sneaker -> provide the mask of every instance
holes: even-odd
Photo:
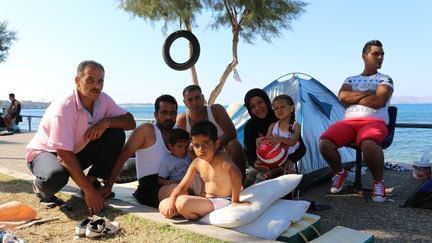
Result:
[[[384,181],[374,181],[373,184],[373,190],[372,199],[374,202],[378,202],[380,203],[385,201],[386,200],[386,196],[385,189]]]
[[[57,206],[61,206],[65,205],[65,202],[61,199],[55,196],[54,195],[54,199],[49,201],[40,200],[40,202],[39,203],[44,206],[48,208],[53,208]],[[63,206],[62,208],[64,208]]]
[[[5,243],[25,243],[25,241],[21,239],[16,237],[14,234],[10,233],[5,233],[1,239],[0,240]]]
[[[333,181],[332,184],[330,191],[332,194],[337,193],[341,191],[342,189],[346,179],[348,175],[348,172],[345,170],[342,171],[344,172],[335,174],[332,180]]]
[[[102,236],[106,236],[114,234],[118,231],[119,227],[119,223],[115,221],[111,222],[108,219],[104,218],[99,218],[88,224],[85,231],[85,236],[88,238],[94,238]]]
[[[44,206],[48,208],[53,208],[57,206],[60,206],[65,205],[65,202],[61,199],[55,196],[50,196],[49,200],[48,198],[47,200],[47,196],[36,187],[35,182],[36,181],[33,181],[32,186],[33,191],[40,200],[39,203]]]
[[[89,217],[77,223],[76,227],[75,228],[75,235],[79,237],[85,237],[85,233],[86,229],[90,223],[92,223],[95,219],[91,217]],[[97,219],[99,219],[98,217]]]

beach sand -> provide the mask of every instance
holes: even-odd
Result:
[[[347,227],[374,235],[376,242],[432,242],[432,210],[412,208],[403,208],[399,207],[421,183],[412,177],[411,172],[402,172],[387,170],[385,172],[385,180],[388,196],[388,200],[383,203],[375,203],[371,201],[347,190],[335,195],[331,195],[328,193],[330,186],[330,181],[315,186],[300,195],[302,199],[312,200],[319,204],[328,204],[332,209],[320,211],[312,211],[310,212],[321,216],[321,232],[325,233],[334,227],[339,225]],[[27,167],[24,159],[25,151],[25,147],[35,133],[24,132],[7,136],[0,136],[0,167],[6,168],[31,175]],[[370,174],[366,174],[362,179],[363,187],[371,187],[372,181]],[[69,184],[73,185],[72,179]]]

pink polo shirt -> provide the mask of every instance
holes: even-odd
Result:
[[[42,119],[37,132],[26,148],[26,162],[32,162],[38,153],[43,152],[55,152],[59,149],[70,151],[77,153],[83,149],[88,144],[89,140],[84,138],[85,131],[94,124],[107,117],[114,117],[126,114],[127,112],[116,104],[110,96],[102,92],[94,104],[93,115],[90,114],[83,106],[79,98],[76,88],[73,92],[64,97],[53,102],[47,109]]]

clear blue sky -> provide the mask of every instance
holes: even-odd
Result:
[[[104,90],[120,103],[131,102],[153,102],[157,96],[164,93],[173,94],[181,104],[181,91],[187,85],[191,84],[190,71],[174,71],[164,63],[161,52],[165,36],[161,33],[161,23],[151,24],[139,18],[135,18],[117,7],[118,2],[113,0],[81,0],[67,1],[45,0],[35,1],[13,0],[0,0],[0,21],[9,21],[9,28],[17,31],[19,40],[12,45],[8,61],[0,65],[0,99],[7,99],[7,93],[14,92],[19,100],[50,101],[74,88],[75,68],[81,60],[93,59],[104,64],[106,71]],[[225,104],[243,100],[243,96],[250,88],[263,87],[273,80],[289,72],[299,71],[310,74],[336,93],[345,77],[362,72],[361,49],[366,41],[377,38],[383,42],[386,55],[381,72],[391,75],[395,83],[395,96],[431,96],[432,33],[429,28],[432,22],[432,1],[424,0],[415,1],[369,0],[357,1],[335,0],[330,1],[310,0],[305,13],[292,24],[293,31],[284,31],[283,36],[269,44],[258,39],[254,46],[240,41],[238,71],[243,81],[239,84],[230,76],[217,102]],[[208,27],[208,15],[197,18],[198,27],[193,30],[201,45],[201,55],[196,65],[200,82],[206,97],[213,90],[226,66],[231,60],[231,34],[229,29],[214,31]],[[174,56],[179,60],[186,60],[186,41],[180,39],[172,45]],[[167,33],[177,30],[179,26],[171,26]]]

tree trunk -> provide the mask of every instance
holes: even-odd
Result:
[[[219,83],[214,89],[211,93],[208,102],[208,104],[214,104],[215,101],[218,96],[221,92],[226,81],[226,80],[235,67],[237,66],[238,62],[238,52],[237,54],[238,47],[240,28],[240,26],[236,26],[233,30],[232,51],[233,58],[232,62],[228,64],[225,70],[220,78]]]
[[[197,74],[196,70],[195,65],[190,68],[192,77],[192,83],[196,85],[199,85]],[[184,22],[187,30],[191,32],[192,32],[191,27],[191,25],[190,18],[186,18]],[[189,57],[193,56],[192,55],[192,51],[193,49],[191,44],[189,42]]]

